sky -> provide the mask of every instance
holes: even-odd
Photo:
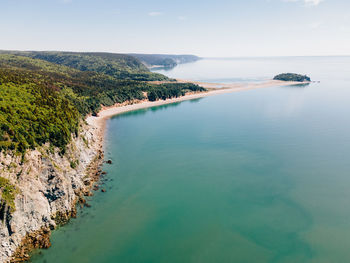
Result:
[[[155,53],[178,54],[193,54],[204,57],[286,56],[350,55],[350,0],[204,0],[101,0],[0,0],[0,50],[49,50],[72,51],[90,51],[124,53]]]

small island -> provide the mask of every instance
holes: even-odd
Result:
[[[278,75],[273,78],[274,80],[287,81],[305,82],[309,82],[311,81],[310,77],[306,76],[307,75],[303,75],[292,73],[283,73]]]

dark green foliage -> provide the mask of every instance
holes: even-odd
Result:
[[[74,160],[76,161],[70,161],[70,165],[72,169],[75,169],[79,164],[79,160]]]
[[[92,71],[114,77],[115,78],[125,80],[136,80],[145,81],[168,80],[166,76],[156,73],[151,72],[137,59],[131,56],[122,54],[104,53],[92,53],[70,52],[36,52],[11,52],[12,54],[29,57],[42,60],[76,69],[80,71]]]
[[[140,60],[144,63],[149,66],[160,66],[169,68],[174,67],[178,64],[193,62],[194,62],[200,59],[199,57],[192,55],[176,55],[156,54],[129,54],[132,56]]]
[[[175,97],[179,97],[183,96],[188,92],[200,92],[205,91],[205,89],[197,85],[189,83],[166,83],[168,84],[163,84],[155,86],[150,86],[148,90],[148,100],[153,101],[159,100],[160,99],[164,100]]]
[[[102,70],[99,65],[103,62],[92,60],[87,71],[76,69],[89,62],[89,56],[81,58],[75,55],[70,58],[67,54],[62,52],[63,61],[72,61],[76,58],[75,67],[69,67],[39,59],[9,54],[0,54],[0,150],[14,150],[22,152],[29,148],[34,148],[47,142],[54,146],[59,147],[63,154],[72,134],[78,134],[78,128],[81,118],[89,114],[97,114],[102,105],[109,106],[127,101],[144,99],[145,92],[150,100],[164,99],[181,96],[190,91],[204,91],[204,89],[194,84],[169,83],[165,84],[152,84],[138,79],[139,75],[135,75],[135,79],[124,78],[120,79],[108,74],[108,67]],[[119,72],[132,71],[134,66],[136,71],[145,66],[126,55],[125,61],[121,61],[116,67],[120,68]],[[153,80],[152,74],[146,69],[145,74]],[[104,55],[99,53],[97,57],[104,59]],[[60,57],[61,53],[54,53],[56,58]],[[111,59],[109,55],[105,63],[108,64]],[[120,61],[124,58],[116,56]]]
[[[289,81],[293,81],[302,82],[306,81],[310,82],[311,81],[310,77],[306,76],[307,75],[303,75],[292,73],[282,73],[284,74],[280,74],[274,77],[274,80]]]
[[[13,212],[15,211],[15,205],[14,201],[16,196],[18,192],[14,185],[11,184],[8,179],[6,179],[2,177],[0,177],[0,206],[2,203],[2,201],[7,205],[10,207],[10,211]]]
[[[64,153],[66,143],[70,142],[71,133],[77,133],[77,129],[79,120],[79,113],[70,101],[63,96],[59,91],[59,87],[54,84],[50,79],[50,75],[45,76],[34,72],[11,67],[11,62],[8,62],[6,66],[2,64],[8,58],[1,56],[0,63],[0,102],[0,150],[5,149],[14,149],[22,152],[26,149],[41,145],[49,141],[55,146],[60,147]]]

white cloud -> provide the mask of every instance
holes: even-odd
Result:
[[[324,1],[325,0],[282,0],[285,2],[304,2],[306,6],[318,6],[320,3]]]
[[[322,0],[304,0],[305,4],[307,5],[316,6],[320,4]]]
[[[152,11],[154,12],[149,12],[148,15],[151,16],[158,16],[163,15],[163,13],[161,12]]]

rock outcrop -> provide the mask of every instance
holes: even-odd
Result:
[[[72,139],[63,157],[59,153],[59,149],[53,149],[48,144],[33,150],[27,151],[24,157],[11,153],[0,153],[0,175],[16,187],[17,194],[14,201],[15,209],[9,209],[8,205],[0,198],[0,234],[0,262],[18,262],[28,260],[30,250],[38,248],[50,248],[50,232],[59,225],[67,223],[70,218],[76,215],[76,202],[84,203],[84,195],[88,195],[93,184],[99,177],[98,167],[103,162],[102,139],[97,128],[81,123],[80,135]]]

